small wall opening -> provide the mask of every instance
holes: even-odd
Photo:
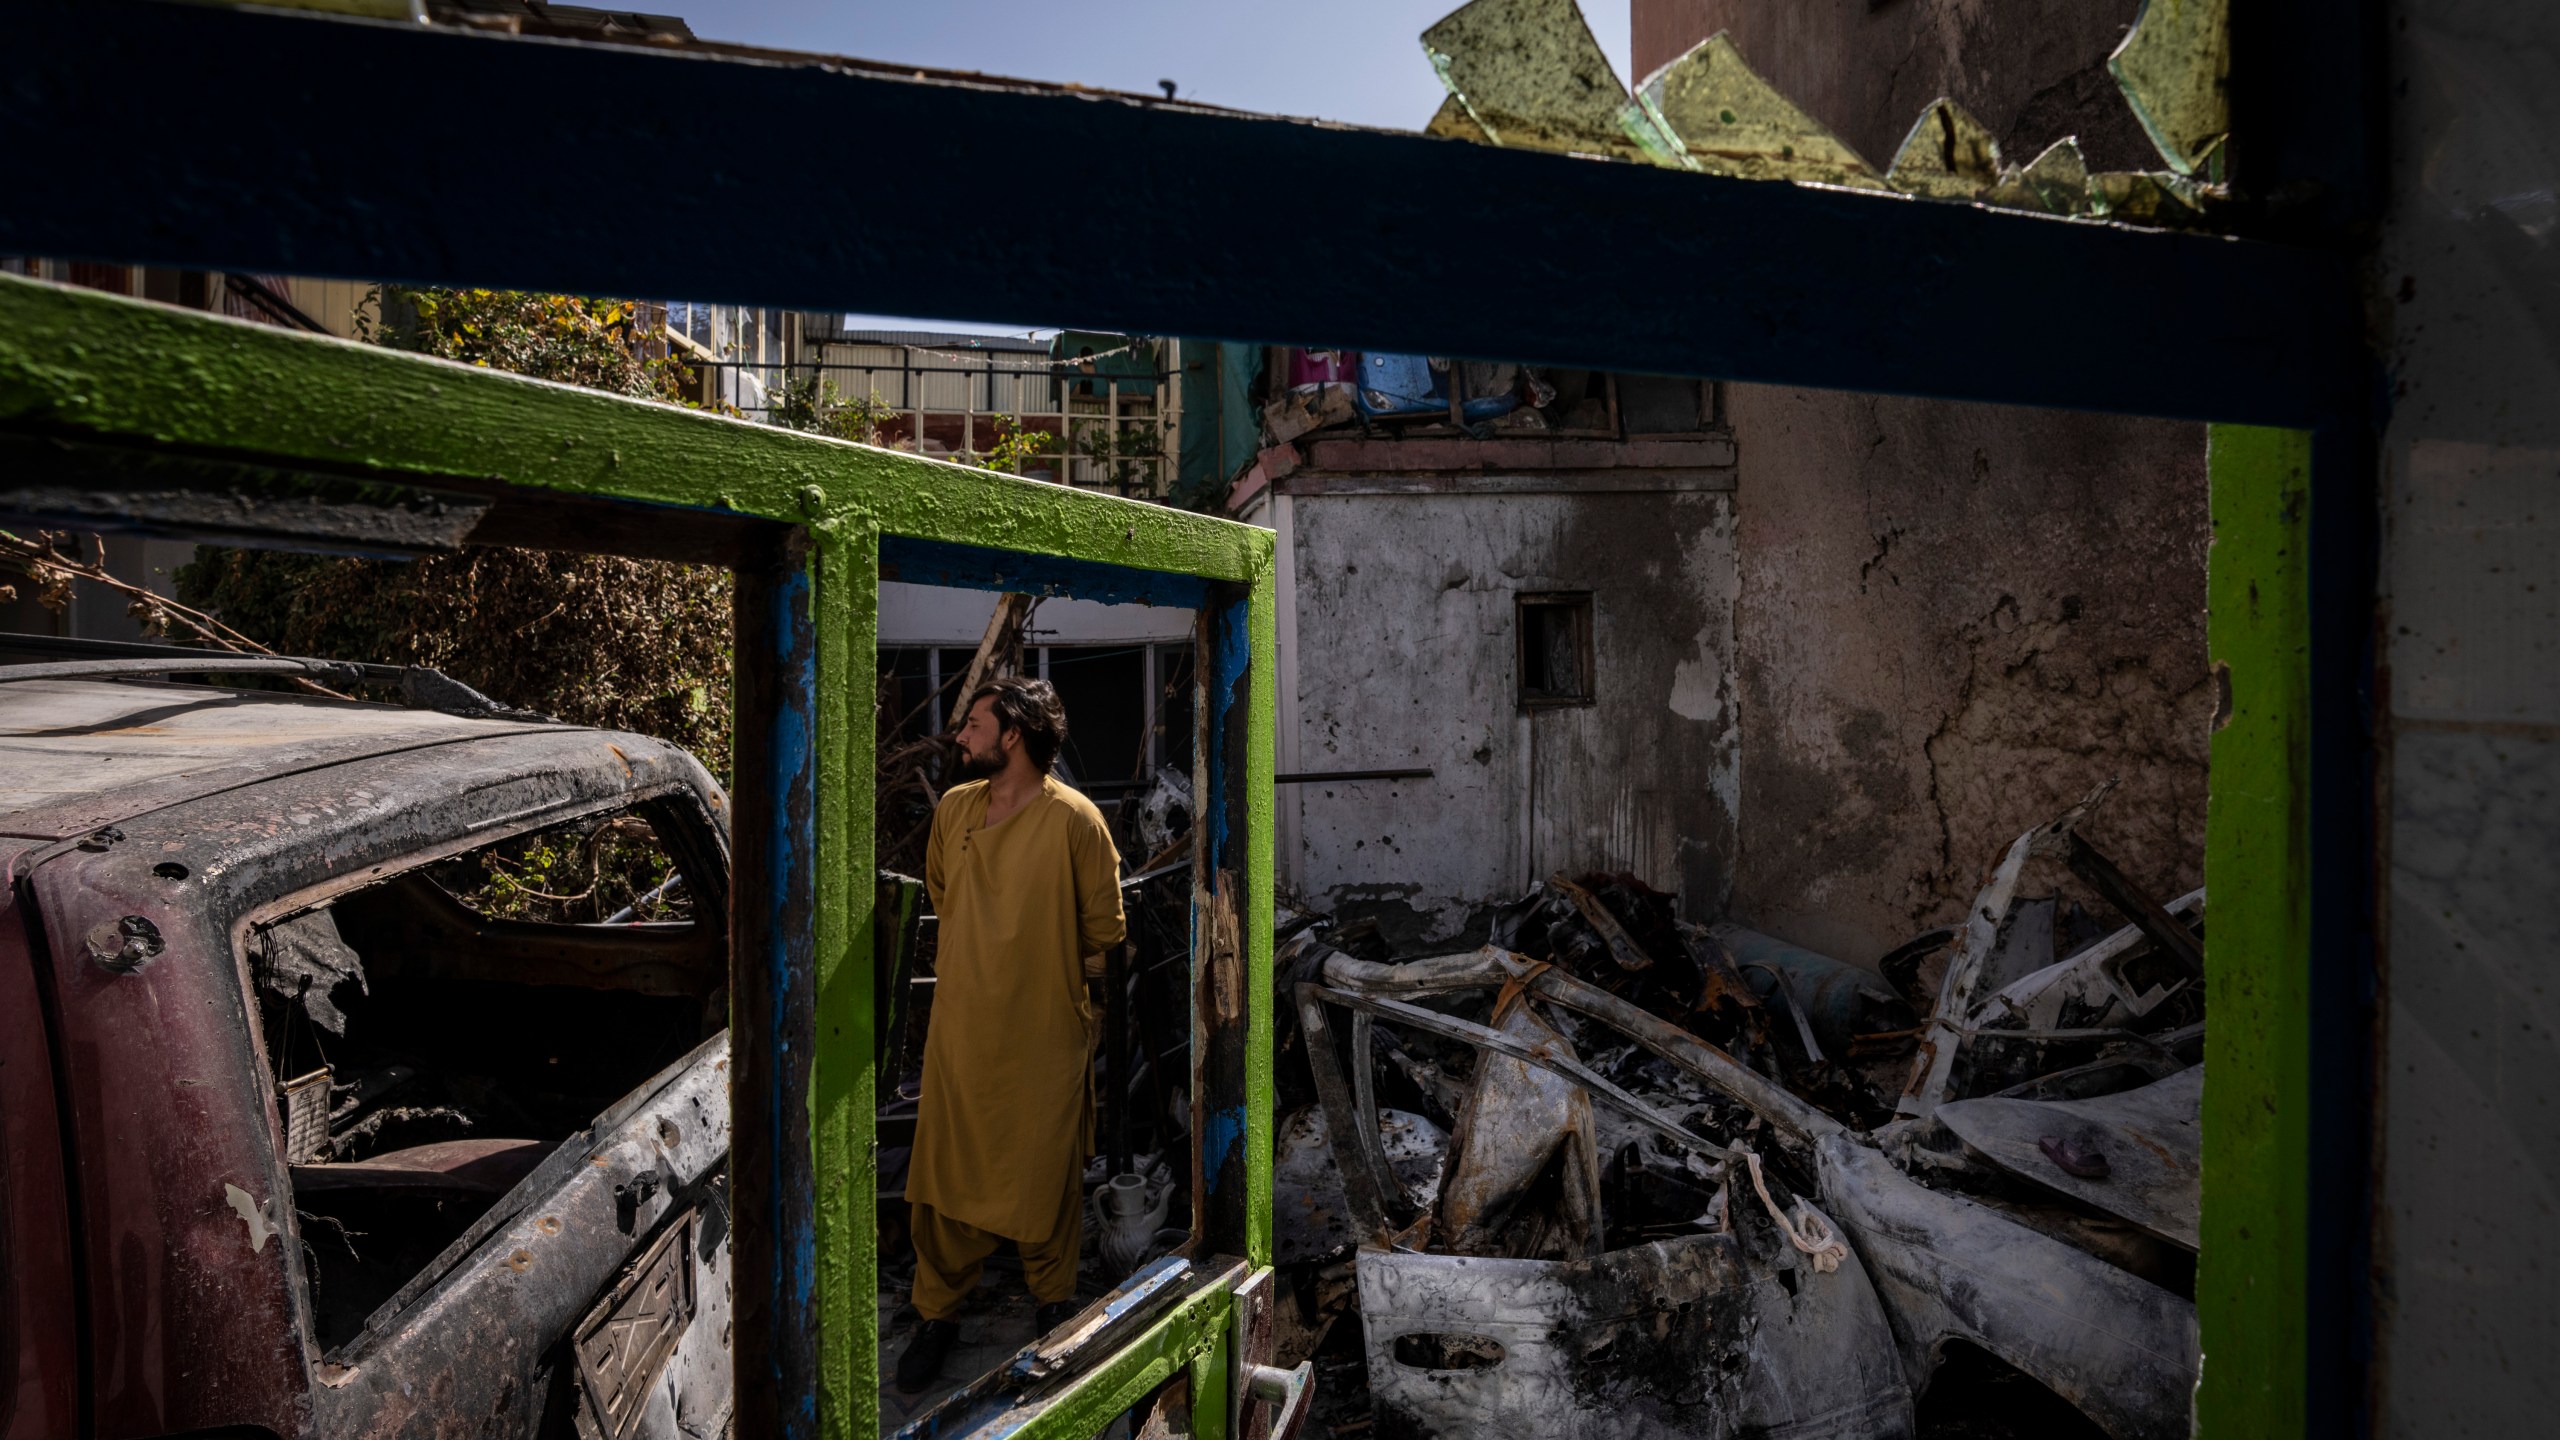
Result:
[[[1522,593],[1517,602],[1518,665],[1517,678],[1520,704],[1525,708],[1590,705],[1594,699],[1595,680],[1592,647],[1592,595],[1588,592]]]

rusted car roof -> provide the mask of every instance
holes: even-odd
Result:
[[[438,745],[567,728],[515,722],[467,719],[428,710],[170,682],[41,680],[0,684],[0,835],[58,841],[242,785],[359,759]]]

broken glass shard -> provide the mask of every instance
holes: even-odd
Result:
[[[2007,171],[1993,188],[1981,197],[1985,203],[2000,207],[2036,211],[2058,215],[2085,215],[2090,209],[2088,169],[2074,137],[2066,137],[2051,146],[2022,169]]]
[[[1430,137],[1458,139],[1480,144],[1492,144],[1492,139],[1470,115],[1455,95],[1445,96],[1438,109],[1424,127],[1422,133]]]
[[[1989,129],[1951,98],[1940,97],[1923,112],[1903,142],[1886,177],[1889,185],[1906,193],[1940,199],[1972,199],[1998,182],[2002,170],[1999,148]]]
[[[1422,45],[1451,96],[1494,145],[1637,158],[1638,150],[1620,130],[1617,117],[1626,100],[1625,88],[1589,29],[1575,0],[1473,0],[1422,32]]]
[[[1885,185],[1861,156],[1787,99],[1749,67],[1721,31],[1647,77],[1622,115],[1625,128],[1655,159],[1696,171],[1756,179],[1784,179],[1876,189]]]
[[[2189,177],[2167,172],[2104,172],[2089,176],[2089,191],[2093,213],[2120,221],[2168,227],[2194,226],[2203,222],[2208,192]]]
[[[2133,28],[2108,61],[2110,70],[2138,119],[2169,166],[2178,173],[2219,183],[2222,147],[2229,130],[2228,82],[2229,64],[2228,0],[2146,0]]]

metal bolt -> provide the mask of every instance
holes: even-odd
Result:
[[[91,929],[85,938],[86,948],[94,961],[115,973],[130,973],[164,950],[165,944],[155,924],[145,917],[128,915],[117,920],[102,922]]]

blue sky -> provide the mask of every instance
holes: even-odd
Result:
[[[1186,98],[1242,109],[1400,129],[1419,129],[1444,94],[1422,53],[1417,36],[1460,0],[1295,0],[1287,5],[1223,0],[643,0],[634,7],[681,15],[704,38],[1136,91],[1154,91],[1160,79],[1172,79]],[[1625,80],[1630,52],[1628,0],[1583,0],[1586,19]],[[954,325],[943,328],[1001,332],[1004,326]],[[911,322],[873,316],[883,325]]]

